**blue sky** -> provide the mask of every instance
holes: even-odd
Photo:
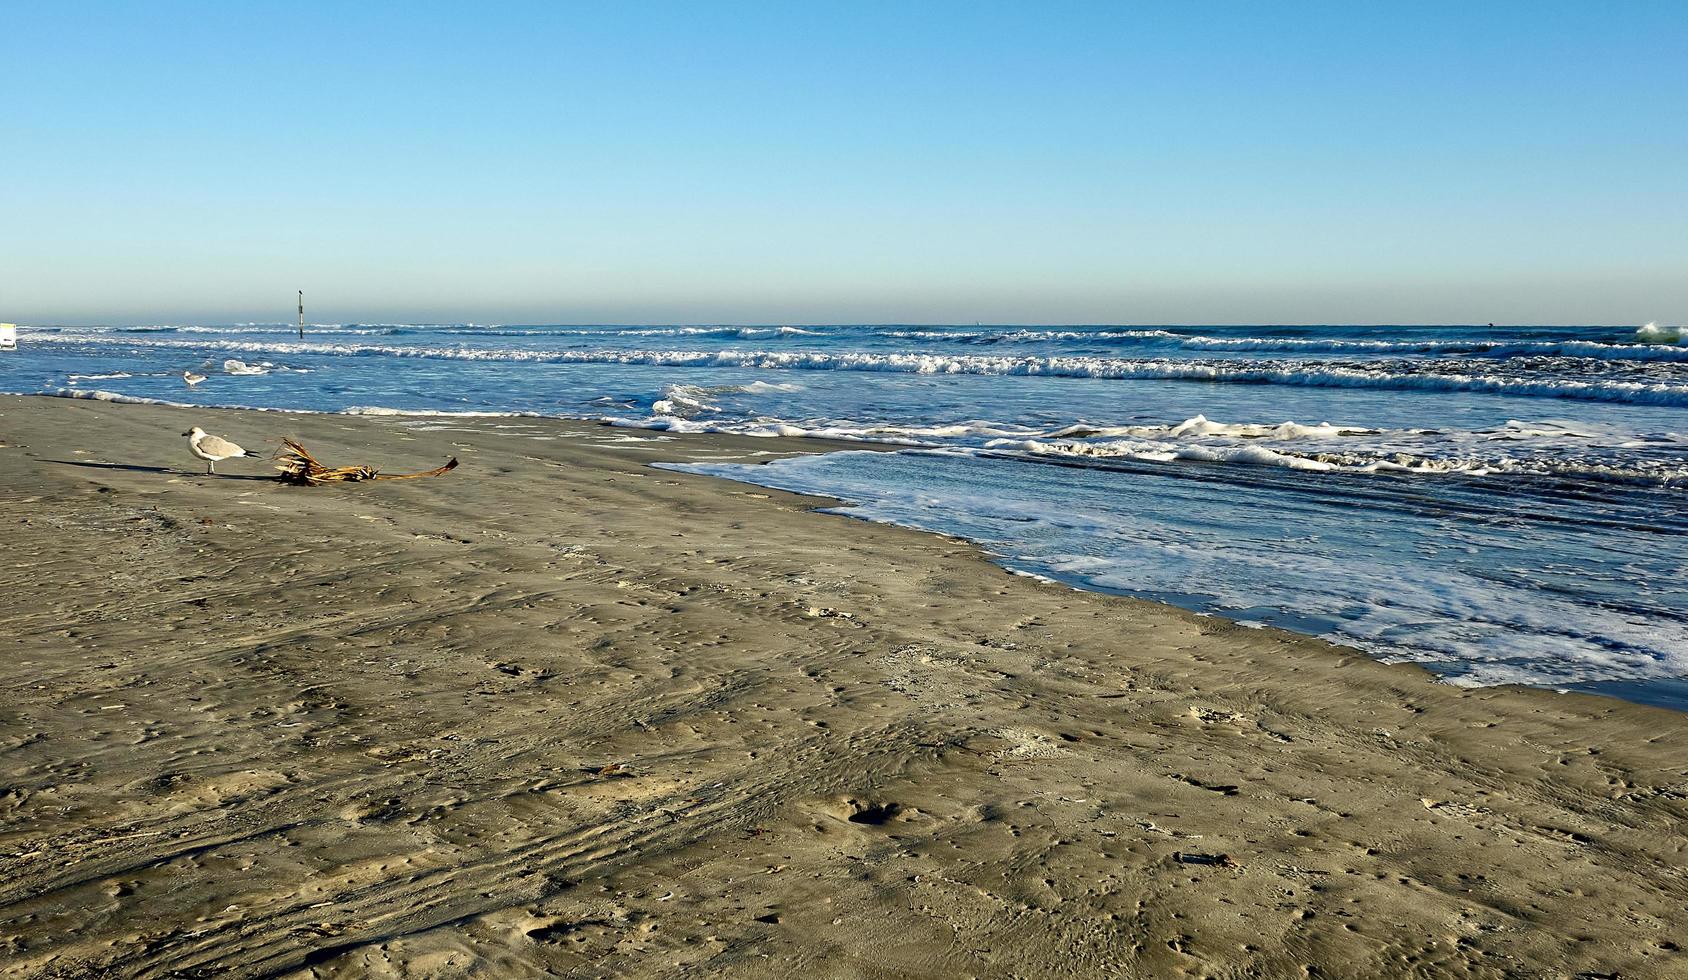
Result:
[[[43,322],[287,319],[296,287],[321,321],[433,319],[485,322],[1382,322],[1683,323],[1688,313],[1688,3],[922,3],[366,4],[10,3],[1,6],[0,319]]]

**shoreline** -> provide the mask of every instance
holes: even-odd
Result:
[[[1016,561],[991,550],[989,544],[937,526],[865,516],[855,511],[860,502],[825,497],[833,502],[825,508],[872,523],[886,524],[967,541],[979,548],[986,559],[1013,573],[1082,591],[1153,603],[1200,616],[1212,616],[1240,625],[1274,628],[1357,652],[1385,663],[1418,665],[1446,685],[1478,688],[1521,687],[1561,694],[1586,694],[1688,713],[1688,677],[1626,678],[1553,683],[1544,678],[1538,682],[1460,683],[1457,666],[1440,672],[1422,658],[1423,650],[1386,657],[1378,651],[1284,623],[1241,621],[1222,607],[1203,609],[1201,603],[1183,605],[1149,591],[1115,588],[1037,567],[1036,561]],[[13,397],[52,398],[209,411],[249,412],[277,416],[332,416],[421,422],[538,420],[594,426],[686,439],[717,437],[760,440],[772,444],[792,442],[795,448],[771,451],[763,460],[844,452],[882,453],[942,451],[941,444],[831,435],[808,431],[772,434],[642,424],[609,418],[551,415],[533,411],[404,409],[364,405],[339,411],[257,407],[242,405],[201,406],[99,390],[67,388]],[[814,491],[782,485],[788,481],[759,482],[730,474],[677,470],[756,487],[812,496]],[[1076,461],[1054,461],[1059,465],[1084,466]]]
[[[849,976],[886,968],[940,976],[1075,971],[1154,975],[1232,968],[1283,976],[1309,966],[1366,977],[1418,972],[1664,974],[1685,964],[1667,936],[1684,903],[1688,719],[1672,710],[1527,687],[1462,688],[1324,641],[1015,575],[960,539],[815,511],[837,502],[648,466],[648,462],[749,461],[828,450],[828,442],[659,432],[531,417],[375,416],[190,409],[41,396],[0,397],[0,490],[15,503],[4,625],[18,637],[2,677],[6,831],[0,834],[5,976],[146,976],[196,968],[249,977],[310,969],[376,974],[536,968],[659,975],[684,969]],[[293,433],[330,465],[364,463],[403,473],[460,456],[458,472],[408,483],[300,489],[257,480],[267,461],[230,461],[226,480],[196,475],[177,434],[190,423],[254,443]]]

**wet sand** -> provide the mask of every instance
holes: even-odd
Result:
[[[1012,576],[960,541],[813,512],[828,502],[649,468],[650,461],[751,459],[828,447],[807,441],[667,435],[548,420],[309,416],[0,397],[0,650],[0,977],[503,976],[1688,976],[1688,715],[1613,700],[1520,689],[1462,690],[1315,640]],[[438,479],[305,489],[272,483],[264,460],[230,460],[206,477],[178,434],[193,424],[265,451],[292,434],[326,462],[420,471],[457,455],[462,468]]]

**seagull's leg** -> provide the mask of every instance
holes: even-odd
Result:
[[[207,460],[207,462],[208,470],[207,468],[208,475],[214,475],[214,461]]]

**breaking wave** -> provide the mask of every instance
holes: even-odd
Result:
[[[927,375],[1043,376],[1121,380],[1155,380],[1483,393],[1497,395],[1688,407],[1688,383],[1523,377],[1456,371],[1420,373],[1360,362],[1259,360],[1192,360],[1074,356],[1012,356],[761,350],[528,350],[496,348],[394,346],[370,344],[156,340],[148,338],[124,341],[131,345],[285,355],[374,356],[447,360],[738,368],[776,370],[881,372]],[[72,338],[54,337],[47,342],[73,342]]]
[[[1673,345],[1683,343],[1683,329],[1679,326],[1661,326],[1655,322],[1650,322],[1637,329],[1635,337],[1637,341],[1647,344],[1657,345],[1668,344]],[[1688,350],[1683,353],[1688,356]]]
[[[1491,341],[1464,339],[1387,340],[1283,337],[1220,337],[1184,334],[1161,329],[1114,330],[929,330],[901,329],[881,331],[879,337],[977,345],[1065,342],[1134,345],[1201,351],[1315,354],[1418,354],[1497,358],[1528,356],[1555,356],[1624,361],[1688,362],[1688,348],[1675,346],[1680,340],[1680,330],[1649,325],[1636,332],[1634,343],[1575,340],[1523,340]]]

